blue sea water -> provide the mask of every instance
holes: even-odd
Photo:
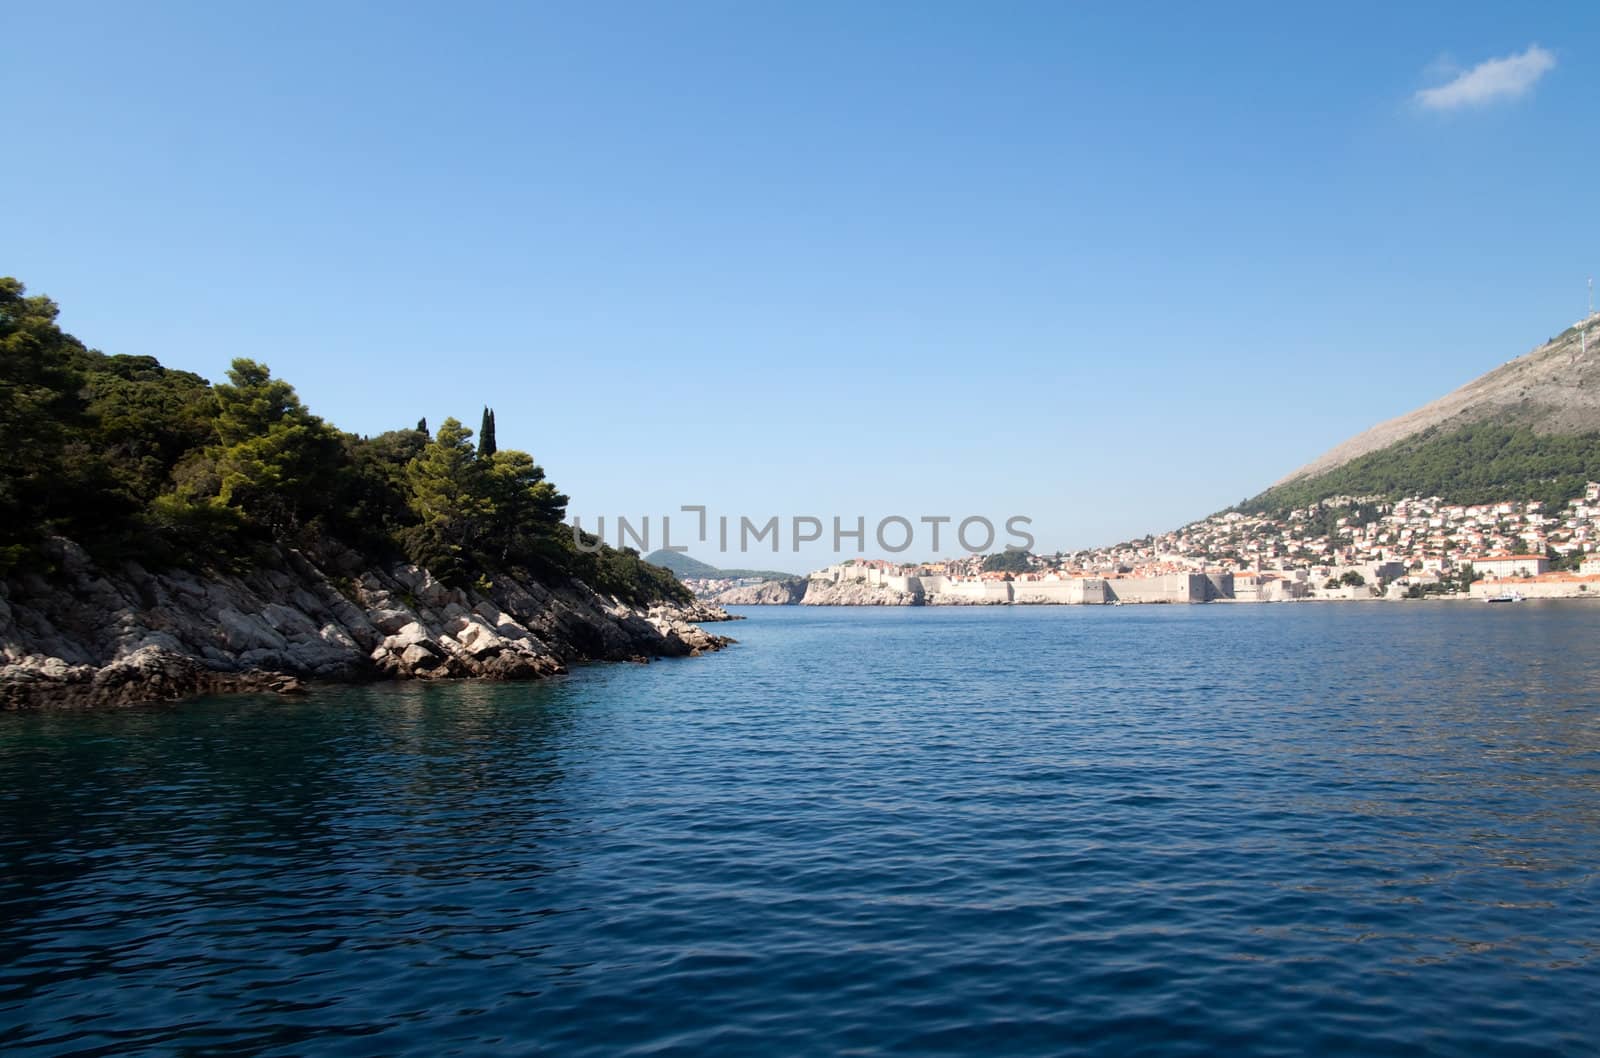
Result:
[[[1600,1051],[1600,606],[1424,604],[946,609],[751,609],[722,655],[650,664],[593,666],[547,684],[329,688],[302,700],[233,698],[94,713],[0,714],[0,1052],[9,1055],[1160,1055],[1581,1055]]]

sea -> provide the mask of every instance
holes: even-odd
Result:
[[[1596,1055],[1600,1037],[1600,604],[1418,602],[1109,607],[745,608],[729,650],[695,659],[585,666],[545,683],[331,686],[299,698],[229,697],[98,711],[0,714],[0,1055],[371,1056],[1196,1055]]]

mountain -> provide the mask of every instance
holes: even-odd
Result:
[[[1562,502],[1600,475],[1600,315],[1593,315],[1554,338],[1419,409],[1377,425],[1344,442],[1240,505],[1240,510],[1265,512],[1302,506],[1333,495],[1425,494],[1465,503],[1514,498]]]
[[[643,559],[646,563],[668,569],[680,578],[709,579],[751,579],[782,580],[795,579],[795,574],[780,571],[741,569],[722,569],[693,558],[681,552],[663,550],[654,551]]]

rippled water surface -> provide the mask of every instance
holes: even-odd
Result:
[[[549,684],[329,689],[303,700],[219,699],[98,714],[0,714],[0,1053],[129,1055],[1072,1054],[1594,1054],[1600,1044],[1600,663],[1600,606],[1458,604],[868,610],[756,609],[731,630],[742,644],[714,658],[590,668]]]

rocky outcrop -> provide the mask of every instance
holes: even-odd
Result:
[[[715,596],[711,601],[718,606],[735,605],[790,605],[800,603],[806,593],[808,582],[805,578],[781,579],[727,590]]]
[[[714,597],[713,601],[717,606],[736,605],[782,605],[899,606],[922,605],[926,600],[921,592],[902,592],[879,586],[870,586],[863,581],[834,581],[797,578],[792,580],[774,581],[728,590]]]
[[[448,588],[416,565],[373,568],[352,552],[331,547],[316,555],[280,548],[247,574],[225,575],[176,570],[153,574],[130,562],[113,571],[101,569],[70,541],[56,539],[49,546],[55,572],[14,574],[0,589],[0,709],[44,705],[112,705],[222,691],[299,689],[303,680],[422,679],[469,677],[505,680],[538,678],[566,671],[568,663],[583,660],[631,660],[699,654],[733,642],[699,628],[697,623],[729,619],[719,608],[704,605],[635,607],[604,597],[576,581],[552,586],[506,574],[472,591]]]
[[[710,601],[696,599],[689,603],[670,607],[671,611],[677,618],[690,623],[718,623],[744,620],[744,616],[728,614],[720,605]]]
[[[941,592],[928,596],[927,601],[928,605],[949,606],[985,606],[1010,605],[1013,600],[1007,595],[1000,596],[982,595],[977,596],[951,592]],[[1029,600],[1036,603],[1042,600]]]
[[[894,606],[921,605],[924,600],[922,594],[897,591],[878,586],[870,586],[862,581],[848,581],[834,582],[814,580],[807,582],[807,590],[800,601],[801,605]]]

